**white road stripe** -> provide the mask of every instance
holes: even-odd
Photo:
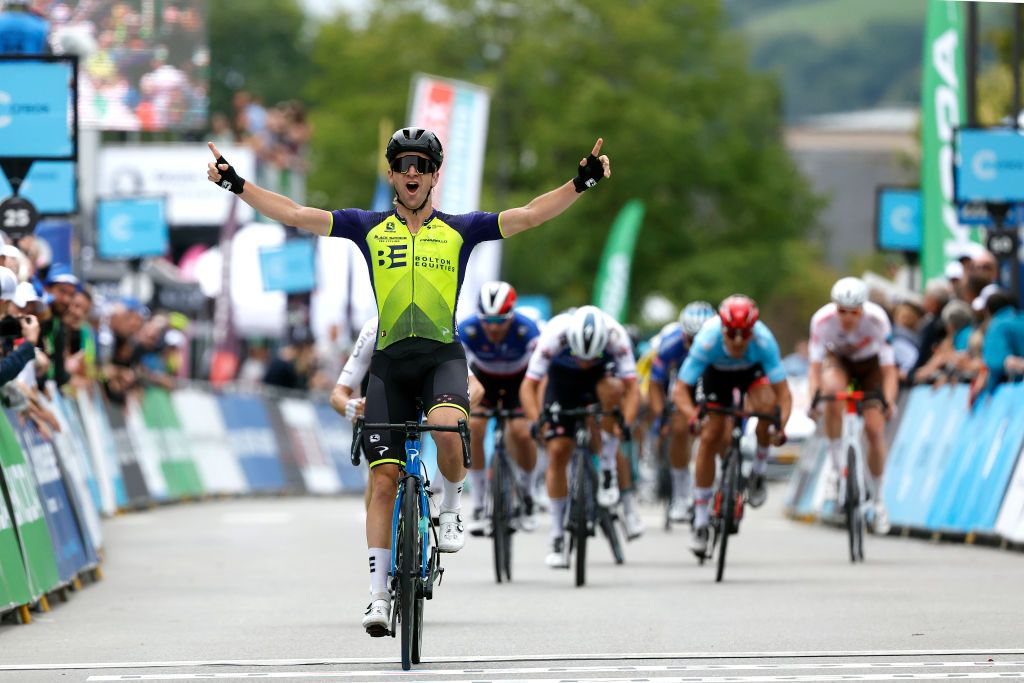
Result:
[[[1024,656],[1024,649],[956,650],[794,651],[734,652],[626,653],[595,653],[461,656],[441,656],[423,659],[423,664],[466,664],[492,662],[624,661],[649,660],[687,660],[772,659],[884,657],[938,657],[961,656],[965,657]],[[180,668],[212,666],[280,667],[295,666],[341,666],[363,664],[394,664],[398,653],[396,648],[396,657],[311,658],[293,659],[250,659],[182,660],[135,662],[51,663],[25,664],[0,664],[0,671],[67,670],[82,669],[109,669]]]
[[[474,677],[471,683],[504,683],[511,680],[517,683],[721,683],[725,681],[739,683],[771,683],[778,682],[831,681],[956,680],[968,679],[977,680],[1024,679],[1024,671],[1006,672],[994,672],[968,673],[862,674],[836,674],[789,676],[680,676],[645,678],[571,678],[493,679]],[[87,681],[144,681],[209,680],[275,679],[336,678],[351,675],[347,672],[272,672],[266,673],[180,674],[165,674],[106,676],[91,676]],[[388,675],[401,679],[417,678],[422,672],[414,670],[407,673],[393,672]]]

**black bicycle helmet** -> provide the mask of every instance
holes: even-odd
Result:
[[[439,138],[432,132],[422,128],[407,127],[396,131],[392,136],[386,148],[386,158],[389,164],[401,154],[411,152],[419,152],[425,154],[440,168],[443,160],[443,150]]]

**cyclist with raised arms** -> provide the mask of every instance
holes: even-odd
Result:
[[[808,391],[812,400],[818,390],[827,395],[844,391],[854,381],[862,392],[881,391],[887,403],[884,411],[878,401],[869,401],[864,405],[863,416],[868,445],[867,454],[868,471],[867,486],[872,503],[871,529],[877,534],[887,534],[890,528],[887,511],[881,497],[883,476],[886,458],[885,423],[893,414],[899,381],[892,344],[892,328],[885,310],[868,299],[868,288],[862,279],[846,276],[836,282],[831,291],[831,302],[815,312],[810,324]],[[844,468],[841,449],[842,411],[845,405],[840,402],[826,402],[824,409],[824,428],[835,482]]]
[[[479,294],[476,313],[458,323],[470,367],[484,388],[482,407],[515,410],[520,407],[519,390],[527,365],[540,333],[534,321],[515,310],[516,291],[508,282],[493,281],[484,283]],[[509,419],[506,434],[508,452],[521,469],[521,489],[526,492],[518,525],[531,532],[537,526],[533,516],[533,500],[529,492],[537,456],[535,443],[531,437],[527,421],[522,418]],[[470,422],[473,464],[468,473],[474,502],[473,517],[467,527],[472,535],[482,535],[486,530],[485,501],[487,474],[485,468],[484,440],[487,428],[487,418],[473,417]]]
[[[780,407],[780,425],[785,425],[791,412],[792,401],[777,342],[769,328],[760,319],[756,303],[747,296],[737,294],[727,298],[720,304],[717,317],[705,324],[695,338],[673,389],[673,401],[688,424],[697,418],[698,410],[693,398],[693,389],[699,380],[706,402],[724,407],[733,407],[733,390],[738,389],[746,394],[748,405],[754,411],[766,413]],[[701,428],[696,468],[695,506],[690,548],[700,558],[706,554],[709,535],[710,503],[716,468],[715,458],[727,437],[729,427],[726,416],[713,413],[708,415]],[[767,494],[764,476],[771,444],[780,445],[786,440],[782,428],[772,435],[771,425],[759,421],[757,428],[757,449],[748,486],[748,501],[752,507],[759,507],[765,502]]]
[[[532,355],[520,392],[524,412],[547,443],[549,462],[546,479],[552,525],[550,551],[545,562],[552,568],[568,568],[564,537],[564,520],[568,497],[567,469],[575,446],[574,440],[579,418],[562,418],[555,424],[538,425],[543,408],[557,402],[562,409],[585,407],[596,402],[607,412],[619,408],[627,426],[636,420],[639,402],[635,359],[629,337],[624,328],[597,307],[588,305],[556,316],[548,322]],[[643,523],[636,511],[632,492],[630,464],[618,453],[621,435],[615,415],[602,416],[599,433],[595,432],[592,441],[595,448],[599,448],[601,475],[597,493],[597,503],[608,508],[619,502],[621,481],[627,536],[632,539],[643,533]],[[541,381],[547,377],[546,387]]]
[[[438,182],[444,154],[439,138],[430,130],[408,127],[395,132],[387,145],[388,179],[395,192],[395,209],[386,213],[354,209],[327,211],[302,205],[241,178],[212,142],[208,145],[216,161],[208,163],[208,179],[233,193],[269,219],[319,235],[351,239],[360,249],[368,265],[380,317],[375,351],[372,358],[365,408],[366,420],[371,423],[398,423],[420,419],[417,397],[431,425],[454,426],[469,413],[466,362],[454,317],[457,299],[471,251],[480,242],[505,238],[540,225],[566,211],[583,192],[611,174],[608,156],[600,154],[603,141],[598,139],[589,155],[579,163],[575,178],[519,207],[496,213],[447,214],[434,209],[432,191]],[[387,567],[391,564],[390,529],[400,467],[404,464],[404,435],[398,432],[366,430],[363,443],[374,482],[366,523],[370,567]],[[434,434],[443,482],[438,544],[440,552],[456,552],[464,546],[464,530],[460,516],[462,484],[465,476],[460,438],[455,432]],[[386,572],[371,572],[371,600],[362,622],[371,637],[389,634],[390,599]]]
[[[671,377],[681,366],[687,355],[695,337],[705,323],[716,316],[716,311],[710,303],[703,301],[694,301],[687,305],[681,313],[678,324],[668,326],[659,337],[651,368],[649,395],[651,412],[659,422],[667,422],[671,470],[672,488],[672,497],[668,512],[669,519],[674,522],[687,522],[690,515],[688,504],[691,494],[691,484],[689,467],[691,452],[691,442],[689,424],[678,411],[666,414],[668,392]]]

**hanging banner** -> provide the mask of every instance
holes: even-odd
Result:
[[[60,579],[52,542],[43,507],[33,472],[12,425],[18,425],[18,417],[11,412],[0,411],[0,465],[5,492],[10,503],[27,577],[27,586],[33,601],[60,584]],[[7,575],[12,587],[16,580]],[[5,568],[9,560],[5,558],[3,561]]]
[[[644,213],[644,203],[639,200],[630,200],[620,211],[614,222],[605,247],[595,283],[594,304],[611,315],[619,322],[624,322],[628,307],[631,266],[637,238],[642,225]]]
[[[434,207],[443,212],[457,214],[479,210],[490,101],[490,91],[470,83],[417,73],[413,78],[409,125],[429,129],[439,137],[445,153],[438,183],[434,190]],[[463,286],[457,309],[459,320],[471,313],[482,283],[499,277],[501,256],[500,241],[482,243],[475,248],[467,267]]]
[[[963,253],[963,244],[972,240],[970,230],[960,225],[954,200],[954,130],[963,123],[966,113],[964,56],[965,52],[963,3],[929,0],[923,59],[922,110],[922,144],[921,181],[923,228],[922,272],[925,281],[943,274],[945,263]]]

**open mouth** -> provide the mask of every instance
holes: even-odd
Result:
[[[419,188],[421,184],[417,181],[407,181],[405,184],[406,189],[410,194],[414,194]]]

